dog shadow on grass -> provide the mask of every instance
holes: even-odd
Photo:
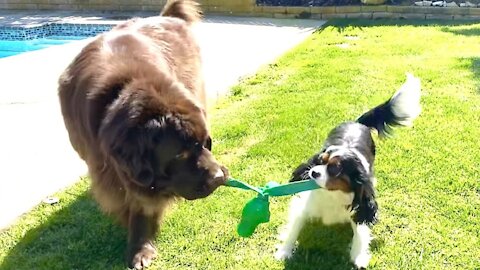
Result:
[[[88,192],[84,192],[75,201],[49,216],[47,220],[33,221],[41,224],[34,228],[24,232],[23,236],[18,242],[8,253],[0,265],[0,269],[103,269],[125,269],[125,263],[124,258],[126,242],[126,231],[102,214]],[[44,206],[48,207],[61,207],[59,206]],[[35,217],[35,219],[42,219],[42,217]],[[15,229],[21,229],[18,225]]]
[[[313,222],[306,224],[300,235],[298,241],[298,246],[293,255],[289,260],[285,261],[284,270],[328,270],[332,269],[339,270],[347,270],[356,269],[354,265],[350,262],[350,258],[349,254],[353,233],[350,225],[346,224],[326,226],[319,222]],[[382,239],[374,239],[370,245],[370,249],[373,254],[383,245]]]

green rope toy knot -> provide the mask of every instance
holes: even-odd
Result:
[[[281,196],[292,195],[304,191],[312,190],[320,188],[314,180],[309,180],[299,181],[281,185],[276,182],[270,182],[264,187],[255,187],[236,179],[229,179],[226,185],[232,187],[248,190],[252,190],[258,193],[257,197],[254,198],[247,202],[242,211],[242,216],[237,228],[237,233],[243,237],[250,237],[254,232],[257,226],[262,223],[266,223],[270,221],[269,198],[271,196]]]

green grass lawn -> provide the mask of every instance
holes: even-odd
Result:
[[[406,72],[412,72],[421,79],[423,88],[423,111],[414,128],[398,130],[394,138],[378,142],[376,169],[380,221],[373,229],[375,239],[372,245],[371,269],[480,269],[480,44],[480,24],[471,23],[454,25],[449,22],[420,24],[425,22],[375,20],[371,21],[334,21],[273,64],[264,68],[255,76],[234,87],[232,96],[218,102],[211,112],[215,154],[230,170],[235,177],[260,186],[271,180],[285,182],[296,165],[318,151],[331,128],[343,121],[355,119],[361,113],[387,99],[404,81]],[[289,262],[278,262],[273,259],[278,229],[285,223],[289,197],[276,198],[271,201],[272,221],[260,226],[251,238],[244,239],[236,235],[235,230],[243,204],[255,194],[230,188],[222,188],[205,200],[180,203],[169,212],[157,241],[160,255],[151,269],[352,269],[347,251],[352,235],[350,226],[323,227],[319,224],[309,224],[301,235],[297,252]],[[88,192],[88,179],[84,179],[71,188],[58,194],[62,202],[54,206],[41,205],[20,220],[16,225],[0,234],[0,269],[123,269],[126,232],[100,213]]]

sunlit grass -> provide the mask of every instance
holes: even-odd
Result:
[[[218,159],[228,166],[233,176],[256,185],[262,185],[271,180],[285,182],[296,165],[318,151],[330,129],[342,121],[354,119],[366,110],[386,100],[404,81],[406,72],[412,72],[421,79],[423,87],[423,111],[414,128],[398,130],[394,138],[378,142],[376,168],[380,220],[373,230],[374,235],[372,269],[480,269],[480,143],[480,24],[452,25],[445,23],[424,25],[407,21],[362,21],[334,21],[273,64],[262,69],[257,75],[242,82],[233,89],[231,96],[219,101],[210,112],[214,139],[214,151]],[[150,269],[352,269],[347,253],[351,235],[349,226],[324,227],[317,223],[308,225],[300,238],[300,247],[291,262],[278,262],[273,259],[278,229],[285,221],[289,197],[276,198],[271,201],[271,222],[260,226],[251,238],[240,238],[235,231],[243,204],[255,194],[229,188],[222,188],[205,200],[178,204],[168,213],[157,242],[160,257]],[[0,234],[0,269],[122,269],[126,233],[101,214],[88,194],[88,180],[82,180],[78,185],[59,193],[61,204],[54,206],[39,206],[10,229]]]

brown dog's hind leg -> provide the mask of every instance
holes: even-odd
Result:
[[[136,269],[141,269],[150,265],[153,260],[157,257],[157,252],[153,242],[158,228],[158,216],[147,216],[142,213],[131,211],[129,216],[128,233],[127,259],[128,267]]]

